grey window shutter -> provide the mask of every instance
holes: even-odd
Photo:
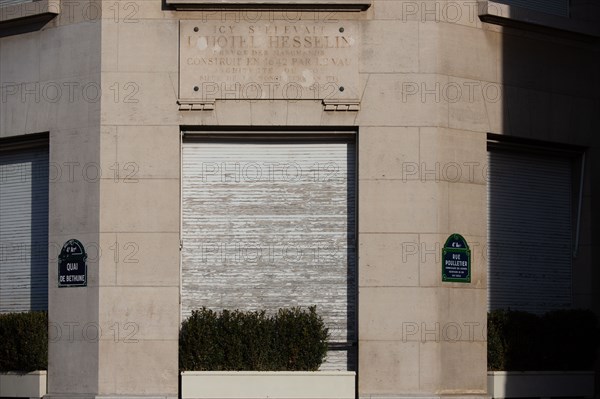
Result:
[[[322,142],[291,139],[277,142],[220,141],[212,142],[183,142],[182,198],[183,225],[182,272],[182,317],[188,317],[192,310],[205,306],[212,309],[275,310],[282,307],[315,305],[329,327],[332,341],[340,344],[341,350],[330,351],[323,369],[355,369],[355,348],[348,349],[348,343],[355,340],[356,272],[355,224],[355,145],[351,142]]]
[[[21,150],[8,152],[0,152],[0,312],[17,312],[33,310],[46,310],[48,301],[48,152],[47,147],[39,147],[34,149]]]
[[[563,157],[535,155],[526,153],[489,150],[488,211],[488,292],[490,309],[506,308],[541,313],[554,309],[570,307],[571,303],[572,228],[571,221],[571,158]]]

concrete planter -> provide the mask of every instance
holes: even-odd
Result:
[[[35,371],[24,374],[15,373],[11,372],[7,373],[0,373],[0,397],[14,397],[37,398],[43,397],[47,391],[47,371]]]
[[[251,371],[229,372],[188,372],[181,372],[181,399],[231,399],[235,398],[254,399],[270,398],[287,399],[355,399],[355,372],[336,372],[321,371],[313,372],[255,372]]]
[[[497,371],[493,372],[488,372],[488,394],[493,398],[514,398],[543,397],[547,398],[554,397],[592,397],[594,393],[594,380],[595,376],[593,371],[564,372],[552,372],[554,371],[540,372],[533,371],[527,372],[518,372]]]

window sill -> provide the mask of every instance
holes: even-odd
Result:
[[[39,29],[50,20],[60,13],[60,0],[41,0],[31,2],[4,6],[0,6],[0,37],[20,33],[23,31],[29,31]]]
[[[265,9],[276,10],[299,9],[306,9],[322,11],[363,11],[370,7],[372,0],[166,0],[166,4],[171,6],[178,10],[207,10],[230,9]]]
[[[511,5],[486,0],[482,1],[478,1],[479,11],[479,17],[484,22],[506,26],[531,30],[561,32],[572,35],[596,38],[600,38],[600,27],[596,24],[585,21],[554,15]]]

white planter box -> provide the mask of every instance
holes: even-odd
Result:
[[[35,371],[26,374],[12,373],[0,373],[0,397],[14,397],[37,398],[43,397],[47,391],[47,371]]]
[[[181,399],[258,399],[267,398],[290,399],[355,399],[355,373],[342,371],[338,372],[317,371],[313,372],[257,372],[251,371],[229,372],[200,372],[189,371],[181,373]]]
[[[594,393],[594,380],[595,376],[593,371],[569,372],[552,372],[554,371],[540,372],[533,371],[527,372],[516,372],[497,371],[493,372],[488,372],[488,394],[493,398],[515,398],[540,397],[544,398],[557,397],[593,397]]]

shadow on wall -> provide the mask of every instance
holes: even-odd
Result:
[[[331,346],[331,350],[340,350],[346,352],[347,360],[346,371],[356,371],[358,367],[358,323],[357,314],[358,282],[357,253],[356,242],[357,244],[357,226],[356,219],[357,211],[356,207],[357,201],[357,195],[358,179],[356,171],[356,161],[358,157],[356,145],[347,145],[347,161],[346,170],[348,171],[347,198],[348,209],[347,210],[347,252],[346,254],[348,267],[347,274],[347,331],[346,344],[343,344],[338,347]]]
[[[590,308],[600,316],[600,271],[597,267],[600,254],[600,217],[592,199],[600,197],[600,162],[600,69],[600,38],[569,35],[557,31],[541,31],[531,27],[503,27],[502,60],[503,104],[502,127],[497,140],[511,145],[495,149],[490,143],[489,216],[489,301],[492,309],[526,310],[538,314],[557,308]],[[600,3],[592,0],[570,0],[570,18],[600,23]],[[585,175],[581,211],[581,225],[576,224],[579,206],[581,155],[586,152]],[[596,387],[600,386],[599,365],[596,361]],[[508,378],[505,388],[506,392],[515,389]],[[579,250],[575,258],[572,253],[577,245]]]
[[[46,311],[48,308],[48,275],[53,269],[48,269],[49,262],[48,245],[49,189],[48,191],[49,179],[49,169],[48,152],[46,148],[42,148],[36,152],[40,152],[32,159],[31,197],[31,244],[30,248],[31,266],[31,310],[38,311]]]

